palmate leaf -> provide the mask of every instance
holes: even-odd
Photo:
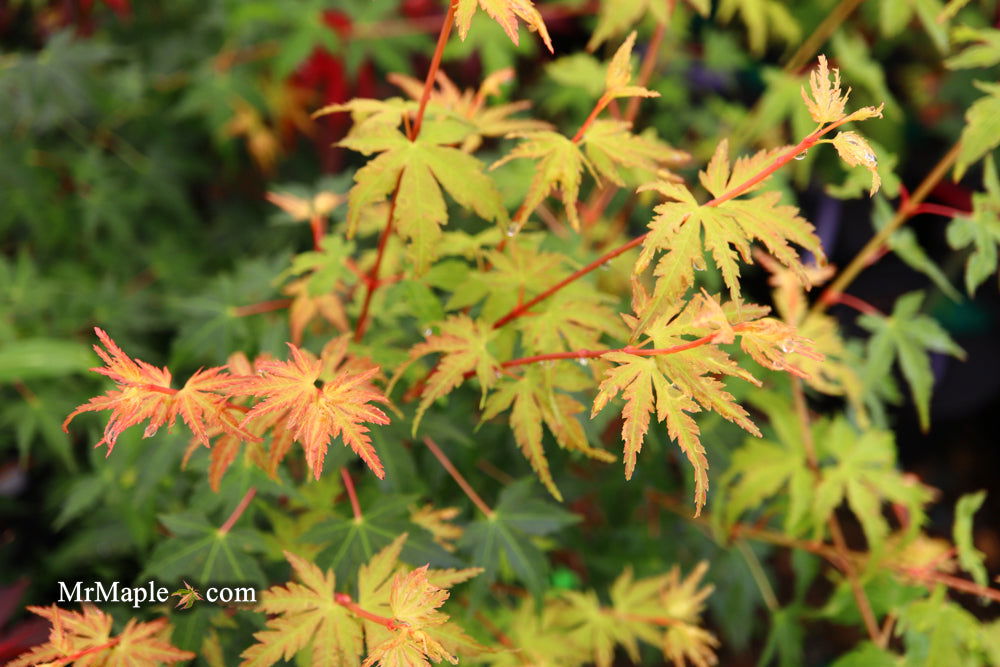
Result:
[[[819,483],[815,488],[812,512],[814,525],[823,525],[844,499],[861,524],[870,548],[877,550],[890,530],[881,510],[883,502],[897,503],[907,508],[913,531],[919,528],[924,507],[932,498],[931,491],[917,481],[907,478],[895,467],[895,441],[891,432],[872,429],[860,433],[845,419],[841,417],[820,426],[816,433],[817,449],[834,460],[831,464],[821,466]]]
[[[383,201],[385,197],[398,188],[392,223],[401,235],[409,241],[409,251],[418,271],[424,271],[436,257],[442,227],[448,220],[446,204],[441,192],[442,187],[462,206],[473,210],[479,216],[502,224],[509,217],[502,204],[499,192],[491,179],[483,173],[482,164],[474,157],[449,145],[463,141],[470,134],[468,125],[452,120],[427,120],[418,139],[412,142],[391,124],[367,122],[357,126],[339,145],[358,151],[366,155],[379,154],[355,173],[355,185],[349,193],[348,234],[353,235],[365,207]]]
[[[358,604],[367,611],[406,623],[403,629],[391,630],[380,624],[364,619],[365,641],[369,657],[364,664],[371,664],[380,659],[384,665],[426,665],[423,656],[437,655],[436,663],[445,658],[455,663],[454,653],[471,658],[486,649],[465,634],[459,626],[449,622],[446,615],[437,610],[448,597],[448,588],[473,578],[482,571],[478,567],[456,570],[429,569],[426,565],[413,571],[397,561],[402,555],[405,559],[407,535],[403,533],[373,557],[358,572]],[[392,662],[393,656],[409,656],[410,661]],[[420,639],[421,635],[427,639],[426,646]],[[421,651],[425,646],[433,651]]]
[[[139,360],[133,360],[118,347],[106,332],[98,328],[94,330],[106,349],[95,345],[94,349],[104,362],[106,366],[90,369],[112,379],[118,387],[77,407],[63,422],[63,430],[68,432],[68,426],[75,416],[84,412],[108,410],[113,411],[104,430],[104,436],[96,445],[107,444],[109,455],[122,431],[148,419],[149,423],[143,434],[144,438],[152,436],[164,425],[172,426],[179,415],[188,426],[198,442],[208,447],[208,430],[213,427],[248,441],[259,441],[257,437],[245,430],[230,412],[224,395],[216,392],[225,392],[232,380],[223,367],[200,370],[190,377],[181,390],[171,389],[171,373],[165,368],[158,368]]]
[[[224,533],[201,512],[193,511],[159,516],[159,521],[173,536],[159,543],[152,553],[144,570],[144,575],[176,579],[185,577],[199,585],[215,582],[250,582],[262,585],[266,580],[253,554],[263,550],[263,543],[255,530],[235,528]]]
[[[630,566],[615,580],[609,592],[611,607],[602,606],[596,594],[591,591],[563,593],[568,607],[560,620],[573,628],[581,643],[590,647],[593,661],[598,667],[611,667],[615,646],[622,645],[634,663],[641,662],[640,641],[661,648],[665,659],[682,666],[689,659],[693,665],[710,665],[716,662],[714,650],[719,644],[715,636],[700,627],[700,618],[705,600],[713,590],[711,584],[700,588],[700,582],[707,570],[707,563],[702,562],[686,578],[682,578],[676,565],[669,573],[636,580]]]
[[[988,157],[984,162],[984,174],[983,178],[986,192],[973,194],[973,210],[970,216],[956,217],[948,226],[947,239],[952,248],[972,247],[972,252],[969,256],[966,264],[965,277],[967,292],[971,296],[986,279],[997,271],[998,257],[998,246],[1000,246],[1000,184],[994,159]]]
[[[243,667],[267,667],[283,660],[290,660],[305,649],[311,649],[311,664],[317,667],[351,667],[378,665],[405,667],[423,667],[443,659],[458,662],[452,652],[471,656],[483,648],[469,638],[438,609],[450,595],[446,589],[476,575],[478,570],[432,570],[425,566],[412,570],[397,562],[408,535],[402,534],[363,565],[358,573],[359,593],[357,604],[348,594],[335,592],[337,578],[332,570],[323,570],[297,555],[284,552],[299,582],[291,581],[283,586],[275,586],[264,592],[258,610],[271,615],[263,631],[255,633],[256,643],[243,652]]]
[[[483,568],[483,574],[473,583],[473,595],[480,598],[487,593],[487,587],[498,579],[505,565],[533,595],[540,596],[547,586],[548,563],[543,552],[531,538],[548,535],[580,520],[577,516],[550,502],[535,497],[532,492],[533,480],[525,479],[508,485],[503,489],[491,516],[480,519],[468,526],[459,544],[460,549],[471,553],[472,561]]]
[[[519,138],[524,140],[509,153],[491,166],[492,170],[514,159],[525,158],[536,159],[536,166],[532,180],[520,206],[512,221],[517,232],[524,225],[530,215],[554,189],[558,188],[566,214],[573,228],[579,230],[580,222],[576,207],[584,166],[594,176],[594,168],[576,143],[556,132],[548,131],[510,133],[507,138]]]
[[[656,216],[649,224],[650,229],[635,267],[636,274],[644,270],[660,251],[667,251],[658,261],[654,272],[657,278],[654,294],[643,313],[637,331],[641,332],[657,315],[663,304],[680,298],[694,283],[696,270],[704,268],[704,250],[714,260],[734,301],[740,298],[740,261],[751,263],[751,241],[759,240],[780,264],[792,270],[806,287],[809,283],[807,272],[793,243],[813,253],[822,264],[825,259],[819,238],[814,234],[812,225],[798,215],[798,208],[780,204],[779,192],[766,192],[753,198],[725,200],[717,205],[699,205],[687,188],[679,184],[660,181],[648,187],[662,193],[669,201],[656,207]],[[705,170],[699,174],[702,184],[716,199],[745,182],[774,158],[775,151],[763,151],[751,157],[738,160],[730,171],[727,140],[722,140]]]
[[[620,392],[625,401],[622,430],[626,479],[630,480],[649,425],[651,413],[655,413],[658,421],[665,422],[669,436],[678,443],[694,468],[696,517],[707,500],[708,464],[697,424],[691,414],[705,410],[713,411],[756,436],[761,435],[745,410],[726,389],[721,377],[729,376],[760,384],[751,374],[738,366],[717,344],[733,342],[739,335],[742,347],[761,364],[776,370],[800,372],[795,359],[803,355],[816,357],[807,340],[801,338],[792,327],[762,315],[767,310],[747,304],[721,306],[713,297],[702,295],[663,314],[648,328],[655,349],[629,348],[605,354],[602,358],[615,364],[606,372],[594,401],[592,417]],[[640,297],[634,301],[635,308],[642,309],[644,298]],[[627,320],[635,327],[638,319],[633,317]]]
[[[584,411],[584,407],[567,393],[556,393],[554,384],[561,375],[533,365],[527,369],[521,377],[511,380],[502,380],[488,398],[483,410],[482,420],[486,421],[511,408],[510,423],[516,442],[542,483],[557,500],[562,501],[562,496],[555,484],[542,447],[543,423],[553,435],[560,447],[581,452],[593,458],[604,461],[615,460],[610,453],[590,446],[581,424],[574,415]]]
[[[621,172],[635,170],[650,177],[667,169],[684,163],[690,158],[689,154],[674,148],[657,138],[654,131],[648,130],[639,136],[630,132],[631,124],[623,121],[607,120],[598,120],[593,123],[585,133],[581,141],[585,153],[593,168],[601,177],[619,186],[626,185],[626,175]],[[631,182],[638,180],[634,178],[627,179]]]
[[[919,313],[924,297],[923,292],[912,292],[897,299],[893,312],[889,317],[866,314],[859,317],[858,324],[872,333],[867,344],[867,355],[868,361],[863,378],[866,386],[870,388],[882,382],[890,373],[894,361],[898,360],[903,375],[910,387],[921,428],[926,431],[930,427],[929,404],[934,379],[928,352],[946,353],[961,359],[966,355],[934,318]]]
[[[242,653],[242,667],[266,667],[283,660],[291,660],[300,650],[312,644],[313,667],[357,667],[360,663],[359,655],[363,654],[363,636],[361,622],[343,605],[337,602],[334,574],[330,571],[323,572],[317,566],[287,551],[285,555],[300,583],[291,581],[284,586],[275,586],[262,593],[258,610],[273,616],[268,620],[266,629],[254,634],[256,642]]]
[[[425,341],[414,346],[410,351],[410,362],[429,354],[441,354],[440,359],[425,384],[414,420],[413,433],[416,433],[423,415],[433,402],[449,393],[463,382],[465,373],[474,373],[478,379],[485,395],[486,390],[495,383],[499,365],[489,348],[490,343],[496,336],[496,331],[489,325],[472,319],[464,314],[450,317],[439,325],[439,333],[428,336]],[[399,378],[405,366],[397,372],[395,380]]]
[[[388,399],[368,382],[379,372],[378,366],[360,370],[344,366],[337,371],[346,350],[347,338],[341,338],[339,345],[327,346],[325,358],[317,358],[289,343],[292,359],[287,362],[265,360],[256,364],[257,373],[232,380],[230,392],[237,395],[251,395],[263,398],[244,416],[243,427],[262,415],[277,413],[283,415],[284,426],[305,449],[307,463],[315,478],[319,478],[330,439],[338,437],[356,453],[380,479],[384,477],[383,467],[372,445],[367,424],[389,424],[389,419],[382,410],[371,404],[376,402],[387,403]],[[325,366],[330,369],[321,386],[316,386]]]
[[[410,520],[409,509],[416,499],[415,495],[381,494],[376,500],[368,501],[363,498],[364,510],[360,521],[352,517],[328,516],[307,531],[302,537],[302,541],[318,545],[320,549],[315,561],[319,566],[331,568],[343,582],[350,580],[357,568],[373,557],[378,550],[388,545],[400,534],[406,531],[410,536],[404,547],[404,557],[410,562],[420,562],[452,567],[460,563],[456,558],[433,541],[432,536]]]
[[[500,85],[514,78],[514,68],[504,68],[486,76],[478,90],[470,89],[460,90],[442,70],[438,72],[436,86],[432,90],[429,102],[430,107],[438,106],[467,121],[475,131],[463,140],[462,147],[468,153],[478,148],[484,137],[501,137],[510,133],[550,129],[549,123],[529,118],[513,117],[513,114],[529,109],[531,101],[520,101],[489,106],[485,104],[487,96],[500,95]],[[392,72],[388,77],[389,81],[400,88],[415,101],[422,97],[424,82],[415,78]]]
[[[537,32],[550,52],[553,52],[553,47],[547,30],[541,15],[534,6],[532,0],[454,0],[457,4],[455,20],[461,39],[465,40],[468,34],[472,18],[477,9],[481,7],[487,14],[501,25],[508,36],[515,45],[519,45],[519,36],[517,18],[523,20],[530,29]]]
[[[145,624],[131,618],[118,636],[112,636],[112,618],[92,605],[84,605],[81,612],[72,612],[52,605],[48,607],[27,606],[27,610],[48,620],[52,624],[48,642],[35,647],[23,655],[7,663],[8,667],[28,667],[32,665],[68,664],[67,658],[73,656],[73,665],[146,665],[194,660],[194,653],[177,649],[166,640],[170,627],[165,617]]]
[[[956,180],[963,176],[967,168],[1000,144],[1000,84],[994,83],[976,82],[976,86],[988,95],[975,101],[967,110],[965,116],[966,123],[960,139],[960,150],[955,169]]]

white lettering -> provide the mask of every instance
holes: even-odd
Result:
[[[71,593],[64,582],[60,581],[58,582],[60,593],[58,601],[62,603],[71,602],[77,602],[81,601],[81,591],[82,583],[77,581]]]

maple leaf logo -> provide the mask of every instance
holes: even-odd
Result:
[[[282,413],[284,426],[305,449],[307,465],[315,477],[319,478],[330,439],[339,437],[357,453],[379,479],[384,478],[384,469],[372,445],[366,424],[388,424],[390,420],[373,402],[388,403],[388,399],[368,382],[380,372],[377,366],[357,370],[349,366],[335,370],[346,354],[347,338],[342,336],[327,347],[322,358],[318,358],[290,343],[291,361],[264,360],[256,364],[257,374],[238,378],[232,382],[231,393],[251,395],[264,398],[246,413],[241,426],[245,426],[257,417],[274,413]],[[326,366],[332,375],[318,386]]]
[[[174,608],[186,609],[190,609],[196,601],[201,601],[203,598],[198,591],[194,588],[186,581],[184,581],[184,588],[178,590],[170,595],[179,597],[179,601]]]

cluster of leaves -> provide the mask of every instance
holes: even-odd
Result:
[[[601,0],[588,49],[608,48],[607,57],[560,53],[560,34],[546,12],[578,16],[581,2],[454,0],[410,22],[395,18],[396,1],[311,3],[292,17],[270,0],[217,7],[225,29],[206,18],[177,43],[225,37],[226,50],[193,64],[179,55],[146,63],[183,123],[202,122],[222,155],[245,151],[260,176],[297,178],[316,167],[294,163],[295,132],[314,137],[326,166],[344,172],[311,185],[276,184],[265,198],[282,211],[276,222],[309,225],[309,250],[239,261],[295,227],[276,228],[227,248],[238,268],[205,285],[209,264],[167,260],[201,238],[196,224],[173,239],[154,231],[148,282],[166,285],[175,337],[169,368],[194,370],[178,390],[169,371],[128,355],[99,327],[96,351],[114,388],[72,409],[42,382],[93,365],[79,343],[52,339],[95,319],[148,360],[163,353],[132,334],[155,328],[151,304],[113,279],[96,309],[62,313],[29,252],[3,264],[0,276],[35,327],[21,334],[5,316],[0,368],[25,401],[3,418],[17,425],[22,457],[37,432],[68,466],[77,465],[55,415],[110,411],[99,441],[108,457],[66,483],[54,522],[79,536],[51,561],[54,572],[101,552],[147,577],[184,579],[169,644],[167,621],[128,621],[118,636],[104,611],[31,607],[52,623],[50,639],[14,664],[173,662],[199,657],[205,664],[427,665],[434,663],[612,665],[617,657],[708,665],[746,645],[758,603],[771,611],[763,659],[802,665],[805,632],[816,620],[861,627],[869,642],[838,648],[839,664],[1000,664],[1000,626],[981,622],[944,594],[946,587],[1000,600],[971,536],[982,493],[959,500],[951,544],[932,525],[933,488],[899,468],[891,407],[904,401],[896,374],[907,384],[920,428],[929,429],[936,355],[965,356],[918,291],[902,294],[887,314],[843,291],[887,247],[951,299],[959,292],[903,222],[920,213],[948,216],[947,244],[965,258],[964,283],[970,296],[997,270],[1000,186],[991,152],[1000,142],[995,120],[1000,87],[981,82],[954,149],[911,196],[891,169],[903,139],[871,122],[870,139],[847,125],[902,112],[859,25],[890,38],[916,20],[944,54],[953,42],[969,45],[943,62],[951,70],[997,66],[999,40],[970,3],[892,3],[848,21],[847,4],[828,15],[771,1],[674,2]],[[37,55],[13,57],[0,82],[17,103],[7,121],[32,169],[63,168],[73,153],[53,137],[54,128],[95,149],[64,177],[83,202],[85,242],[110,237],[124,249],[146,242],[129,220],[176,210],[193,223],[199,215],[161,170],[157,143],[140,154],[141,93],[124,109],[66,101],[34,108],[39,83],[74,76],[99,90],[102,73],[130,81],[121,53],[60,32]],[[806,219],[794,195],[812,180],[833,184],[840,168],[818,156],[835,153],[849,173],[829,194],[871,198],[878,235],[841,273],[827,263],[829,240]],[[808,24],[820,26],[784,70],[766,69],[761,100],[749,111],[696,80],[704,63],[727,76],[750,61],[776,43],[796,44]],[[579,124],[568,130],[531,114],[531,101],[509,101],[508,83],[522,82],[516,57],[540,47],[554,55],[538,88],[517,88]],[[255,608],[212,609],[194,588],[222,582],[267,586],[290,567],[294,579],[266,590]],[[922,202],[953,164],[955,178],[983,177],[970,211]],[[59,190],[55,179],[18,191],[4,220],[22,235],[34,200]],[[794,593],[782,603],[770,584],[783,560],[768,558],[774,546],[793,549]],[[447,62],[476,52],[486,75],[466,89],[443,73]],[[407,69],[410,51],[430,54],[428,71],[384,73],[402,95],[386,98],[371,72]],[[134,9],[139,27],[200,15],[193,2],[173,10]],[[836,302],[858,307],[859,341],[827,309]],[[248,213],[233,203],[219,238],[239,239]],[[155,182],[149,201],[119,202],[108,193]],[[753,280],[759,265],[774,290],[766,306]],[[833,59],[821,54],[806,76],[799,70],[827,37]],[[681,514],[666,525],[677,538],[662,546],[662,508]],[[689,465],[660,465],[651,453],[671,458],[673,441]],[[625,480],[602,466],[618,458],[606,447],[621,447]],[[866,548],[850,547],[842,523],[856,524]],[[426,20],[440,31],[437,45],[412,29]],[[179,419],[191,432],[186,449],[170,431]],[[475,489],[501,485],[491,507]],[[356,487],[354,452],[369,472]],[[354,75],[354,94],[324,82],[345,80]],[[73,219],[53,206],[45,222]],[[811,304],[807,292],[833,279]],[[840,69],[862,89],[844,89]],[[532,476],[552,498],[535,496]],[[538,37],[522,40],[520,22]]]

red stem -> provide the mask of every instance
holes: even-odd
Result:
[[[713,333],[672,347],[648,349],[631,346],[620,348],[597,350],[577,350],[565,352],[544,354],[514,359],[502,363],[501,368],[507,368],[546,361],[559,360],[598,358],[613,352],[621,352],[638,356],[657,356],[677,353],[696,348],[712,342],[717,334]],[[737,324],[732,327],[735,332],[746,328],[746,323]],[[465,377],[471,377],[475,371],[466,373]]]
[[[831,304],[841,304],[853,308],[859,312],[870,315],[885,317],[885,313],[866,301],[858,297],[843,293],[832,293],[824,296],[824,299]]]
[[[951,218],[971,216],[971,212],[962,210],[949,206],[931,203],[922,203],[912,209],[910,215],[915,216],[921,214],[925,214],[936,215]]]
[[[340,471],[345,488],[351,504],[353,514],[356,522],[361,522],[363,517],[353,481],[347,469],[342,467]]]
[[[234,308],[232,312],[234,317],[241,317],[275,311],[289,307],[292,303],[292,299],[278,299]]]
[[[394,631],[407,625],[403,622],[381,616],[368,611],[362,608],[356,603],[352,599],[350,595],[345,593],[334,593],[334,602],[346,608],[356,615],[367,620],[381,625],[390,631]]]
[[[573,137],[572,140],[573,143],[578,143],[582,140],[583,136],[606,106],[613,100],[604,93],[598,100],[588,116],[584,122]]]
[[[319,252],[322,248],[321,240],[325,235],[325,228],[324,217],[314,213],[310,218],[310,225],[312,233],[314,248],[315,251]]]
[[[251,486],[247,491],[237,506],[223,525],[219,528],[219,534],[224,535],[228,533],[244,512],[256,494],[256,488]]]
[[[50,663],[45,663],[54,666],[67,665],[87,655],[99,652],[117,645],[121,640],[121,636],[112,638],[104,643],[84,649],[70,655],[60,658]]]
[[[818,129],[779,156],[767,167],[743,183],[702,205],[706,207],[715,207],[744,193],[767,178],[798,155],[814,146],[824,135],[846,122],[842,119],[822,128]],[[571,283],[594,270],[606,262],[643,243],[649,231],[610,251],[528,301],[514,308],[494,323],[494,328],[498,328],[521,316],[533,306],[549,297]]]
[[[440,65],[444,50],[454,23],[456,8],[455,0],[449,1],[449,7],[439,34],[438,40],[425,81],[416,116],[409,137],[412,142],[419,136],[424,115]]]
[[[440,65],[444,49],[454,23],[456,7],[453,1],[449,7],[439,34],[438,41],[425,80],[415,119],[407,134],[410,141],[415,141],[420,133],[425,112]],[[393,192],[387,223],[379,240],[375,263],[367,279],[367,291],[355,330],[354,341],[359,342],[363,337],[368,324],[369,310],[373,295],[379,284],[378,276],[387,243],[392,230],[402,171]]]
[[[425,444],[455,481],[459,485],[469,498],[486,517],[491,518],[494,516],[494,512],[483,500],[456,468],[436,443],[429,437],[425,436],[423,440]]]
[[[367,287],[362,309],[355,327],[354,341],[359,342],[363,337],[368,324],[369,312],[373,295],[379,284],[378,278],[386,247],[393,228],[393,220],[395,213],[398,196],[399,184],[402,176],[402,172],[397,179],[396,186],[393,193],[389,209],[387,222],[379,240],[375,262],[365,281]]]

